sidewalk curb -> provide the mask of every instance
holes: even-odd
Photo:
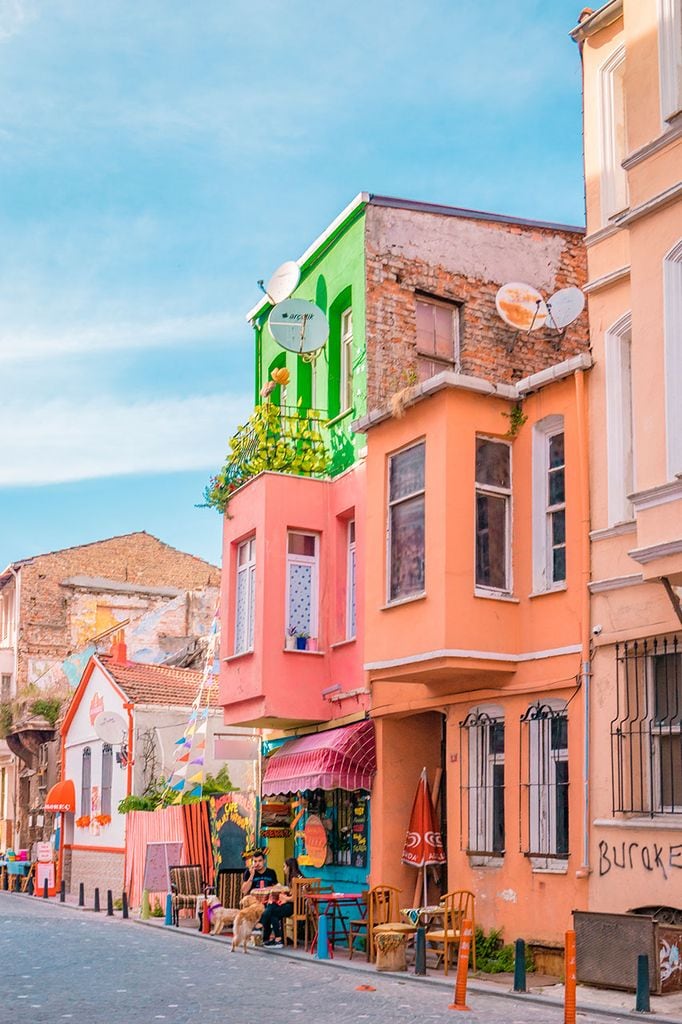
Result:
[[[502,999],[512,1000],[518,1003],[526,1002],[561,1009],[564,1002],[551,996],[535,993],[519,993],[475,979],[467,981],[469,991]],[[658,1024],[680,1024],[680,1018],[664,1016],[656,1012],[647,1014],[623,1009],[618,1009],[580,1002],[577,1008],[578,1015],[587,1013],[611,1019],[654,1022]],[[181,935],[191,939],[198,939],[220,944],[230,953],[229,940],[203,933],[194,929],[179,928],[158,924],[131,916],[127,920],[118,915],[111,918],[100,912],[97,919],[116,921],[154,929],[160,933]],[[451,990],[455,982],[439,977],[421,977],[405,972],[381,972],[386,978],[430,986],[445,990]],[[31,900],[38,904],[85,913],[94,913],[91,908],[81,907],[68,902],[61,903],[53,898],[47,900],[24,893],[7,893],[8,896]],[[257,947],[252,951],[257,955],[287,959],[296,962],[310,963],[314,958],[303,952],[284,949],[265,951]],[[326,959],[319,962],[326,966],[364,978],[373,977],[375,972],[346,961]]]

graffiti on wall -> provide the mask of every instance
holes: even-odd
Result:
[[[651,842],[625,841],[610,844],[603,840],[598,843],[599,859],[599,877],[607,876],[612,870],[621,871],[637,871],[641,869],[660,875],[664,880],[668,880],[675,869],[682,870],[682,843],[671,844]]]

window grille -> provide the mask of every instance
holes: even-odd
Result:
[[[565,705],[558,707],[553,703],[537,701],[521,716],[520,745],[521,790],[522,794],[520,824],[520,848],[527,856],[545,858],[566,858],[569,852],[569,809],[568,796],[569,778],[568,755],[568,719]],[[524,820],[523,807],[527,812]]]
[[[85,747],[82,754],[81,797],[81,816],[89,816],[91,812],[91,748]]]
[[[682,648],[679,636],[673,636],[616,645],[617,690],[616,714],[611,723],[612,802],[614,812],[654,815],[661,814],[682,814]]]
[[[460,844],[466,843],[466,852],[484,856],[499,856],[504,853],[505,839],[504,800],[504,718],[492,712],[474,708],[460,724]]]

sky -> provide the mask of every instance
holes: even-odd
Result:
[[[297,258],[358,191],[366,191],[572,224],[584,223],[579,53],[568,34],[582,5],[574,0],[422,0],[350,0],[345,5],[319,0],[0,0],[0,565],[41,552],[143,529],[179,548],[220,564],[221,519],[213,510],[199,508],[204,484],[225,458],[228,438],[253,405],[253,342],[245,314],[260,296],[257,284],[286,259]]]

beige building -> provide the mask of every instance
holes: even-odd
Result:
[[[612,0],[595,12],[585,11],[572,34],[580,48],[583,64],[589,320],[594,362],[589,388],[590,399],[592,667],[588,708],[589,738],[585,753],[589,792],[584,811],[588,826],[589,910],[623,912],[647,907],[668,908],[667,918],[682,920],[682,450],[682,5],[679,0]]]
[[[207,635],[216,609],[221,570],[197,557],[177,550],[143,531],[39,555],[11,563],[0,575],[0,849],[26,847],[51,832],[52,819],[42,811],[44,796],[57,777],[59,753],[55,728],[63,699],[71,695],[92,652],[107,650],[113,633],[123,628],[130,656],[140,662],[195,666],[201,663],[200,637]]]

